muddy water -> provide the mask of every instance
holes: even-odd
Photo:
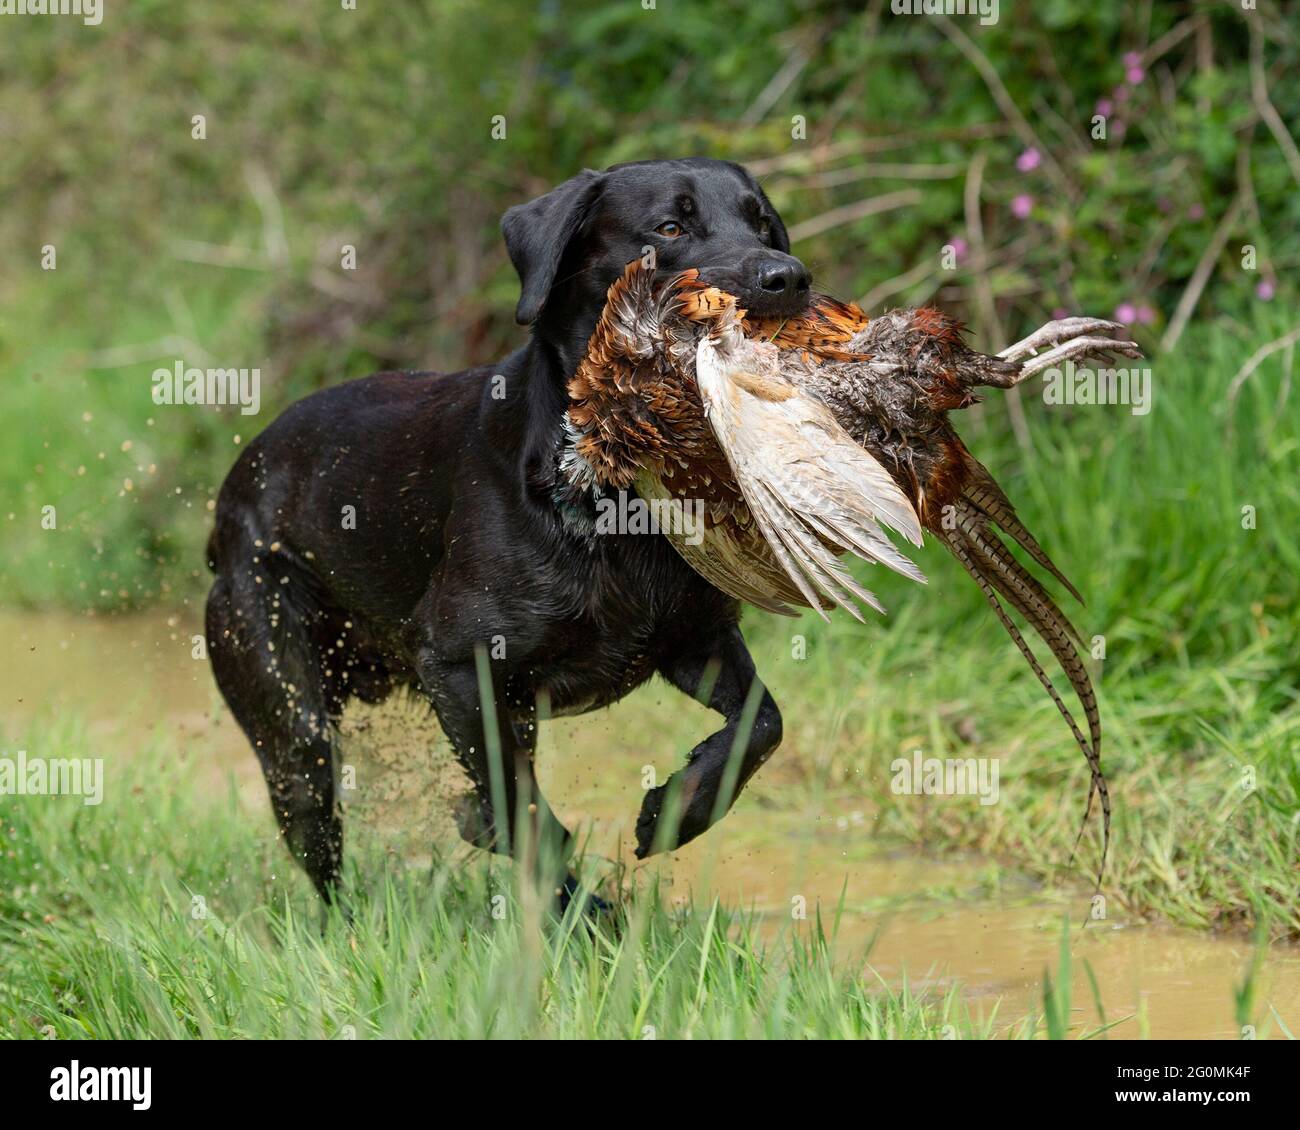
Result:
[[[936,861],[914,853],[884,851],[870,836],[870,815],[852,795],[823,795],[797,775],[797,751],[788,750],[759,776],[724,825],[661,863],[631,868],[632,883],[656,874],[674,899],[720,897],[755,912],[767,933],[806,930],[819,905],[827,922],[844,899],[836,950],[848,961],[869,950],[869,968],[889,982],[943,988],[956,981],[975,1014],[996,1015],[1003,1027],[1039,1007],[1043,971],[1057,969],[1063,916],[1070,916],[1075,1030],[1093,1029],[1101,1022],[1082,966],[1089,962],[1099,983],[1110,1037],[1238,1038],[1232,995],[1252,957],[1244,938],[1223,938],[1112,919],[1081,929],[1087,891],[1049,894],[981,860]],[[33,755],[73,752],[38,749],[42,729],[69,712],[81,720],[95,756],[128,756],[152,740],[179,752],[199,793],[223,796],[233,778],[243,804],[265,814],[266,804],[255,760],[214,689],[206,661],[191,657],[198,615],[185,612],[119,619],[0,614],[0,749],[12,753],[19,737]],[[655,765],[662,779],[688,747],[712,727],[708,712],[651,688],[600,716],[556,721],[545,729],[539,755],[543,788],[567,825],[584,832],[589,853],[627,862],[645,765]],[[419,825],[436,842],[454,839],[445,801],[461,786],[445,744],[418,708],[397,706],[348,717],[348,760],[358,762],[368,797],[356,813],[367,823]],[[1274,946],[1264,963],[1259,999],[1300,1032],[1300,950]]]

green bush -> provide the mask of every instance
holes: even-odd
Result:
[[[1158,344],[1232,200],[1241,198],[1192,320],[1254,326],[1253,306],[1293,307],[1300,206],[1293,170],[1252,94],[1251,36],[1258,38],[1263,83],[1283,123],[1300,117],[1295,36],[1285,35],[1287,6],[1252,13],[1169,2],[1142,13],[1067,4],[1003,5],[998,24],[893,15],[889,5],[757,0],[700,5],[682,1],[482,4],[445,0],[385,6],[140,3],[110,6],[99,28],[57,18],[10,20],[0,52],[6,85],[0,165],[8,192],[0,218],[3,400],[12,438],[0,455],[7,551],[0,597],[22,604],[131,607],[199,590],[206,509],[241,440],[304,392],[381,367],[454,368],[502,355],[522,340],[511,318],[516,285],[496,232],[499,213],[580,169],[631,158],[703,152],[753,163],[795,232],[868,198],[905,193],[911,202],[805,236],[796,245],[825,289],[878,306],[934,300],[969,317],[982,344],[1012,337],[1057,309],[1129,316],[1148,347]],[[262,414],[158,411],[146,396],[153,367],[203,355],[264,370]],[[1112,100],[1106,141],[1090,137],[1090,118],[1102,100]],[[59,508],[58,540],[39,526],[43,505]],[[1165,395],[1198,376],[1161,369]],[[43,245],[57,247],[58,270],[41,270]],[[1257,248],[1257,270],[1242,270],[1242,245]],[[357,270],[340,269],[343,246],[357,248]],[[206,140],[191,137],[193,115],[206,115]],[[496,114],[506,117],[506,138],[490,137]],[[1073,436],[1086,447],[1090,425],[1080,418]],[[942,269],[943,247],[956,253],[956,270]],[[1243,332],[1240,361],[1260,342]],[[1002,442],[1000,411],[989,440]]]

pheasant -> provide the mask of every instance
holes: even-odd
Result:
[[[836,605],[862,620],[855,598],[883,612],[882,604],[839,560],[847,552],[924,583],[924,575],[884,534],[889,528],[919,547],[924,528],[944,544],[974,580],[1070,728],[1090,768],[1090,787],[1080,837],[1098,795],[1103,815],[1102,877],[1109,844],[1110,802],[1100,761],[1101,723],[1078,632],[1041,583],[1008,551],[1005,534],[1080,601],[1078,592],[1021,522],[1007,496],[953,430],[946,413],[977,403],[976,386],[1008,388],[1065,360],[1142,355],[1134,343],[1105,336],[1123,327],[1088,317],[1053,321],[995,357],[968,348],[961,323],[932,308],[897,310],[872,319],[854,305],[816,294],[804,314],[786,319],[749,318],[733,296],[703,283],[693,269],[663,281],[637,260],[610,289],[605,308],[568,389],[570,399],[559,461],[557,503],[572,510],[579,498],[632,489],[642,498],[703,506],[703,537],[688,538],[680,525],[661,530],[691,567],[722,591],[769,611],[793,616],[802,605],[824,617]],[[1026,619],[1058,659],[1082,707],[1089,734],[1085,736],[1002,602]]]

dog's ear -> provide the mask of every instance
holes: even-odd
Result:
[[[523,326],[535,321],[544,307],[561,260],[570,241],[580,228],[598,194],[604,174],[588,169],[531,202],[510,208],[502,217],[501,227],[509,256],[520,278],[521,295],[516,312],[516,321]]]

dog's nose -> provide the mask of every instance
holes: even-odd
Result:
[[[757,282],[760,289],[774,297],[796,297],[806,295],[810,288],[811,278],[809,271],[800,261],[792,257],[785,257],[780,260],[768,260],[759,267]]]

